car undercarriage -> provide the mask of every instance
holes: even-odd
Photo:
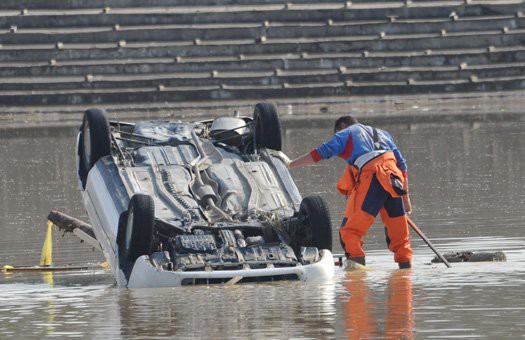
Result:
[[[87,110],[80,130],[78,146],[78,171],[80,183],[89,216],[99,219],[97,237],[107,237],[111,251],[105,251],[106,257],[115,258],[114,263],[129,282],[136,260],[145,255],[151,266],[160,271],[173,272],[203,272],[255,270],[306,266],[319,261],[321,249],[331,250],[331,227],[328,209],[320,197],[314,196],[302,199],[286,167],[276,154],[281,148],[281,131],[276,109],[272,104],[261,103],[256,106],[254,117],[225,117],[192,123],[167,121],[128,123],[107,121],[102,110]],[[108,221],[104,222],[102,217],[107,210]],[[292,276],[283,275],[281,279],[292,279]]]

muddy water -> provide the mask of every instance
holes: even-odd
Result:
[[[463,250],[503,250],[507,255],[508,263],[459,264],[448,270],[442,265],[429,265],[432,254],[416,236],[412,236],[415,253],[415,270],[398,272],[385,246],[383,229],[380,224],[373,225],[366,239],[367,260],[372,270],[348,273],[339,270],[334,281],[321,286],[296,283],[286,284],[242,285],[229,288],[216,286],[134,290],[115,289],[110,274],[101,270],[55,274],[0,274],[0,338],[46,337],[121,338],[346,338],[510,338],[521,338],[525,333],[525,302],[522,291],[525,279],[525,131],[525,123],[496,123],[403,125],[379,124],[394,134],[409,163],[414,219],[442,251]],[[45,217],[50,209],[60,209],[80,218],[85,218],[74,173],[74,128],[37,128],[37,129],[0,130],[0,265],[35,265],[39,260],[45,228]],[[344,165],[338,160],[332,160],[309,168],[294,170],[293,174],[303,195],[320,194],[329,202],[334,228],[334,240],[345,202],[334,192],[334,184]],[[288,122],[285,134],[285,151],[292,156],[297,156],[329,137],[329,123]],[[54,233],[54,260],[56,265],[98,263],[103,258],[87,246],[67,235],[63,237]],[[335,241],[335,253],[341,250]]]

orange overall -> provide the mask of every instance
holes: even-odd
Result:
[[[340,230],[340,239],[345,251],[349,257],[364,257],[363,244],[363,239],[379,212],[384,225],[388,247],[394,254],[395,263],[411,262],[412,250],[410,245],[407,219],[401,196],[392,183],[393,178],[397,179],[399,184],[405,187],[405,179],[401,171],[396,164],[396,159],[393,152],[387,152],[370,161],[359,171],[353,166],[348,165],[343,175],[337,183],[337,189],[344,195],[348,197],[344,218]]]

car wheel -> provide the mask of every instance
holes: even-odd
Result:
[[[281,151],[282,147],[281,126],[276,106],[270,103],[258,103],[255,107],[253,118],[254,124],[254,137],[255,149],[263,148],[267,148],[279,151]]]
[[[145,255],[149,255],[152,250],[154,227],[154,202],[151,196],[142,194],[135,194],[131,199],[129,203],[126,220],[124,234],[121,244],[123,247],[123,254],[127,260],[133,262],[140,256]]]
[[[301,203],[299,213],[304,220],[302,227],[301,238],[298,242],[299,248],[302,246],[311,247],[317,247],[319,250],[324,249],[332,250],[332,232],[331,221],[328,207],[324,201],[320,196],[310,196],[304,198]]]
[[[87,175],[93,166],[100,158],[110,154],[110,127],[104,110],[96,109],[90,109],[85,111],[82,124],[80,129],[79,148],[79,175],[84,187],[87,179]]]

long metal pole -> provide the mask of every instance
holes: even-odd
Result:
[[[407,216],[408,223],[411,227],[423,240],[434,252],[442,261],[449,269],[451,267],[450,263],[437,251],[431,242],[410,218]]]

